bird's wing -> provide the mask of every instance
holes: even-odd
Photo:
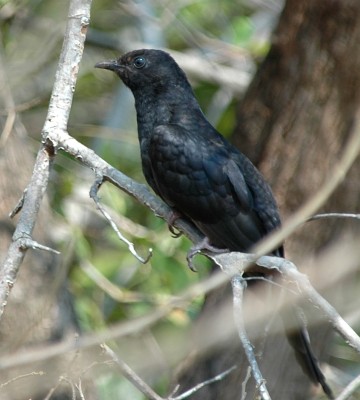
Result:
[[[237,158],[232,156],[231,149],[227,145],[214,147],[214,151],[221,160],[221,167],[218,173],[221,174],[221,181],[226,193],[222,203],[218,205],[226,212],[217,211],[222,214],[220,219],[215,224],[207,226],[203,226],[203,230],[207,230],[208,236],[212,237],[217,241],[222,242],[223,246],[235,251],[247,251],[253,245],[268,233],[264,218],[257,204],[260,187],[256,188],[252,181],[247,179],[242,163],[238,162]],[[209,172],[211,161],[211,157],[204,161],[205,169]],[[245,167],[250,168],[246,164]]]
[[[239,169],[240,169],[247,188],[251,194],[252,202],[252,207],[259,216],[264,226],[264,233],[268,233],[274,229],[278,228],[281,225],[279,211],[274,197],[271,188],[259,172],[254,166],[249,159],[248,159],[240,153],[233,150],[232,153],[232,158]],[[229,176],[235,188],[236,185],[235,174],[232,172]]]
[[[238,185],[239,179],[236,170],[233,166],[235,164],[241,172],[244,181],[247,189],[250,193],[249,197],[251,200],[251,209],[258,219],[258,227],[263,237],[275,229],[280,228],[281,222],[279,212],[277,205],[270,187],[259,172],[249,160],[235,149],[231,148],[232,165],[230,169],[229,178],[237,194],[239,192],[239,188],[235,189]],[[272,253],[275,255],[284,256],[283,246],[281,246]]]
[[[238,166],[233,159],[229,159],[224,166],[223,170],[227,177],[230,183],[237,201],[243,212],[249,211],[253,208],[254,204],[253,196],[252,195],[245,180],[244,176],[241,170]]]
[[[166,203],[191,219],[215,246],[228,248],[235,251],[246,251],[269,232],[274,223],[267,225],[267,214],[275,213],[275,220],[278,216],[273,196],[261,193],[263,188],[260,175],[247,158],[242,159],[240,153],[234,150],[234,154],[231,146],[216,137],[210,138],[201,136],[200,132],[189,131],[180,125],[172,124],[164,124],[155,128],[150,140],[148,155],[152,180],[150,184],[157,193],[164,199]]]

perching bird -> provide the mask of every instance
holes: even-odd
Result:
[[[174,216],[183,216],[193,222],[205,236],[205,240],[194,248],[192,254],[200,249],[226,249],[230,251],[247,252],[257,242],[280,225],[279,213],[272,191],[260,173],[249,160],[240,151],[225,140],[207,120],[201,110],[185,74],[169,54],[159,50],[142,49],[130,52],[115,60],[98,63],[95,67],[114,71],[131,90],[135,100],[143,172],[147,181],[152,188],[174,211]],[[301,318],[296,318],[300,330],[288,334],[289,340],[304,371],[315,384],[320,383],[329,398],[333,398],[331,390],[328,386],[311,349],[306,329]],[[273,255],[284,256],[283,246],[273,251]]]

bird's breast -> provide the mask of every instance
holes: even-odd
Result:
[[[231,193],[226,180],[221,173],[222,168],[221,161],[210,157],[208,146],[196,137],[192,137],[184,132],[182,136],[175,133],[161,131],[153,135],[149,143],[148,154],[151,165],[153,180],[153,189],[170,205],[193,220],[207,222],[215,222],[222,218],[225,213],[232,215],[237,213],[231,200],[230,202]]]

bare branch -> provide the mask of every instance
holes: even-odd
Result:
[[[355,379],[350,382],[341,393],[337,396],[335,400],[345,400],[349,399],[351,395],[353,395],[360,387],[360,375],[358,375]]]
[[[119,358],[106,344],[102,344],[101,347],[111,358],[116,364],[120,370],[123,375],[141,392],[151,400],[166,400],[160,396],[148,385],[131,369],[129,365]]]
[[[238,367],[235,365],[221,373],[212,378],[202,382],[178,396],[172,397],[174,396],[170,396],[167,400],[182,400],[187,398],[202,388],[208,385],[222,380],[236,369]]]
[[[20,238],[18,242],[19,247],[24,250],[29,249],[36,249],[50,252],[57,255],[61,254],[60,252],[47,246],[41,244],[29,238]]]
[[[22,206],[22,211],[15,231],[13,235],[13,240],[10,246],[2,268],[0,272],[0,318],[2,315],[9,295],[12,288],[15,283],[18,272],[27,248],[23,243],[30,239],[34,228],[42,199],[46,189],[53,159],[53,156],[44,145],[39,152],[36,160],[31,180],[26,192]]]
[[[251,376],[251,367],[249,366],[247,370],[247,373],[245,377],[243,382],[242,383],[242,393],[241,400],[245,400],[247,395],[246,388],[246,386]]]
[[[257,259],[253,254],[229,253],[215,256],[211,258],[220,266],[225,269],[226,273],[219,271],[202,282],[197,283],[190,287],[176,298],[164,303],[149,313],[139,318],[116,325],[104,331],[90,334],[84,334],[77,339],[71,339],[58,343],[45,346],[39,349],[25,350],[6,356],[0,357],[0,370],[44,360],[78,349],[84,349],[97,345],[102,342],[140,332],[149,327],[166,316],[175,308],[184,307],[189,300],[197,296],[202,295],[228,281],[230,276],[243,271]],[[321,308],[324,314],[352,347],[360,350],[360,340],[355,333],[338,314],[312,287],[309,282],[304,283],[301,278],[299,283],[294,286],[311,299],[312,304]],[[295,270],[294,275],[286,276],[287,272],[293,264],[286,260],[275,257],[264,256],[258,259],[263,268],[274,269],[285,274],[285,279],[293,283],[297,281],[297,275],[304,276]],[[311,292],[309,297],[306,289]]]
[[[81,400],[86,400],[83,391],[82,387],[82,383],[81,379],[79,379],[79,383],[74,386],[77,388],[77,389],[79,393],[80,397]],[[76,397],[75,398],[76,400]]]
[[[234,317],[235,322],[238,332],[241,343],[251,368],[252,374],[256,382],[259,393],[262,400],[271,400],[270,395],[266,387],[265,381],[258,366],[254,352],[253,347],[248,338],[246,332],[244,324],[243,315],[243,297],[244,291],[246,287],[246,282],[240,274],[236,274],[231,280],[233,293]]]
[[[182,400],[187,398],[205,386],[223,379],[237,368],[233,366],[227,370],[210,379],[200,383],[194,387],[190,389],[178,396],[169,395],[166,399],[160,396],[135,373],[128,364],[127,364],[117,356],[111,348],[105,344],[101,344],[101,348],[107,353],[116,364],[120,370],[123,375],[141,392],[147,397],[152,400]]]
[[[360,214],[346,213],[325,213],[323,214],[317,214],[307,219],[309,220],[306,221],[312,221],[320,219],[337,218],[342,219],[356,219],[360,220]]]
[[[129,250],[141,263],[146,264],[150,259],[152,255],[152,248],[149,248],[149,254],[144,258],[139,255],[136,251],[133,243],[124,237],[118,228],[114,221],[110,215],[101,204],[98,195],[97,196],[98,191],[102,184],[104,180],[102,176],[99,176],[95,181],[90,190],[90,196],[94,201],[98,209],[103,215],[107,221],[108,221],[120,240],[124,242],[128,247]]]
[[[55,155],[57,144],[49,139],[49,132],[66,130],[80,61],[82,56],[86,32],[89,21],[91,0],[71,0],[69,8],[68,19],[65,37],[47,115],[42,134],[43,143],[38,153],[31,180],[23,199],[15,210],[18,211],[21,207],[21,214],[6,258],[0,273],[0,317],[2,316],[7,299],[14,284],[26,250],[22,245],[23,239],[30,240],[35,225],[41,202],[47,187],[50,173]]]
[[[0,388],[2,388],[20,379],[30,377],[28,376],[41,375],[39,376],[45,375],[45,372],[43,371],[34,371],[29,373],[28,373],[17,376],[5,382],[0,384]]]
[[[116,285],[105,277],[104,275],[89,262],[86,260],[82,260],[80,264],[81,268],[88,277],[97,285],[110,297],[114,299],[115,301],[123,303],[131,303],[143,301],[160,305],[164,303],[164,300],[167,301],[175,300],[177,297],[169,295],[167,296],[163,294],[159,295],[157,293],[151,294],[146,294],[129,290],[123,289]]]
[[[255,263],[260,266],[271,271],[275,269],[282,274],[283,278],[290,283],[296,283],[299,293],[316,307],[322,310],[323,314],[331,323],[334,329],[345,339],[346,343],[360,353],[360,338],[356,333],[337,312],[335,308],[331,305],[314,289],[306,275],[299,272],[294,264],[290,261],[279,257],[269,256],[258,257],[255,255],[232,252],[234,253],[228,253],[216,255],[211,257],[226,273],[234,276],[245,271],[250,265]]]
[[[223,273],[220,272],[211,276],[202,282],[199,282],[186,289],[182,294],[159,306],[144,316],[118,324],[101,332],[97,332],[88,334],[83,334],[79,337],[71,338],[58,343],[46,345],[40,348],[32,349],[25,349],[14,354],[10,354],[0,357],[0,370],[10,368],[21,365],[32,364],[38,361],[46,360],[59,355],[76,350],[83,349],[98,345],[103,342],[117,338],[140,332],[147,329],[170,313],[174,309],[184,307],[188,301],[200,295],[204,294],[228,281],[228,277]]]

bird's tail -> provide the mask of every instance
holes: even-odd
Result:
[[[324,376],[320,368],[319,363],[311,347],[309,336],[299,309],[291,309],[291,313],[287,312],[286,315],[282,311],[282,317],[286,326],[290,328],[286,330],[288,340],[294,351],[297,360],[304,372],[314,384],[320,384],[324,392],[329,399],[335,399],[331,389],[328,385]]]

